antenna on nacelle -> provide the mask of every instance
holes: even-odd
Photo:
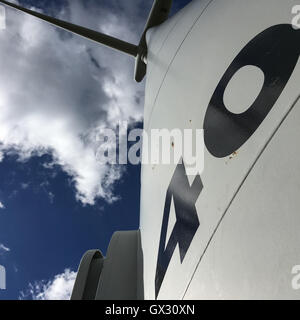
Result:
[[[135,45],[116,38],[99,32],[61,20],[30,10],[4,0],[0,0],[0,3],[16,9],[41,19],[53,25],[99,43],[135,57],[136,61],[135,68],[135,74],[134,79],[138,82],[142,81],[146,73],[146,61],[147,53],[146,34],[147,30],[164,22],[168,17],[172,4],[172,0],[154,0],[154,2],[150,13],[143,33],[140,41],[138,45]]]

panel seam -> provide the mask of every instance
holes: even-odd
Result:
[[[157,100],[162,87],[165,81],[165,79],[176,57],[184,42],[200,18],[214,0],[210,0],[203,10],[193,23],[192,25],[186,34],[184,38],[177,49],[171,61],[168,66],[156,95],[153,105],[153,106],[149,115],[149,119],[146,130],[148,131],[152,121],[152,117],[154,110],[155,109]]]
[[[265,144],[259,153],[257,157],[253,163],[248,170],[245,176],[238,187],[220,219],[215,228],[208,242],[205,247],[204,251],[203,251],[190,279],[185,290],[181,299],[183,300],[189,288],[197,270],[209,246],[213,239],[223,220],[228,211],[236,197],[239,192],[250,174],[252,170],[257,163],[268,146],[273,139],[276,134],[283,123],[287,118],[295,106],[300,100],[300,94],[296,99],[291,105],[281,120],[277,125]]]

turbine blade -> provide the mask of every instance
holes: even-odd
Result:
[[[45,15],[32,10],[27,9],[15,4],[8,2],[9,1],[0,0],[0,4],[1,3],[5,5],[16,9],[43,20],[53,25],[83,37],[89,39],[107,46],[130,55],[136,58],[138,51],[138,46],[132,44],[124,41],[90,29],[67,22]]]

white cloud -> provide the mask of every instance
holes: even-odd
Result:
[[[35,18],[19,13],[14,10],[6,10],[7,27],[5,31],[0,31],[0,89],[0,162],[5,153],[17,153],[20,159],[25,161],[33,155],[51,153],[55,163],[61,166],[73,179],[76,190],[76,197],[85,204],[93,204],[97,196],[111,202],[118,198],[113,192],[114,182],[120,178],[122,171],[118,166],[110,167],[99,163],[95,157],[97,145],[95,138],[100,127],[115,127],[119,120],[142,120],[143,85],[137,84],[133,81],[133,73],[134,63],[133,59],[76,36],[71,36]],[[138,42],[138,34],[144,22],[136,7],[126,1],[126,6],[118,17],[108,9],[101,9],[98,1],[93,0],[88,2],[69,1],[69,6],[59,13],[59,17],[99,30],[105,30],[128,41]],[[119,3],[112,1],[111,5],[114,9]]]
[[[0,201],[0,209],[5,209],[5,208],[4,204]]]
[[[4,255],[2,254],[9,252],[10,250],[10,248],[9,248],[4,245],[0,243],[0,255]]]
[[[26,182],[22,183],[21,184],[21,188],[24,190],[28,189],[30,185],[30,183],[24,183]]]
[[[71,271],[70,269],[65,269],[64,273],[56,275],[53,280],[47,281],[40,281],[33,284],[29,284],[29,289],[25,292],[21,292],[20,299],[32,298],[34,300],[69,300],[71,296],[74,284],[76,277],[76,272]]]
[[[54,202],[55,195],[50,191],[49,193],[48,191],[48,196],[51,204],[52,203]]]

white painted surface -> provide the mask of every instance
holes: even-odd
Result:
[[[185,296],[186,299],[300,299],[300,290],[294,290],[292,286],[293,275],[292,270],[294,266],[300,264],[300,234],[299,230],[300,222],[300,181],[299,177],[300,169],[300,155],[298,149],[300,134],[299,126],[300,118],[300,99],[273,138],[249,175],[225,216],[194,276]]]
[[[255,205],[258,211],[255,216],[252,211],[254,198],[244,195],[243,201],[233,209],[230,221],[224,226],[221,222],[222,232],[215,241],[215,249],[209,248],[210,255],[206,259],[203,269],[197,267],[200,259],[215,229],[249,171],[283,117],[299,94],[300,69],[299,61],[286,87],[267,117],[249,140],[238,150],[237,154],[224,158],[215,158],[206,149],[204,173],[200,176],[205,186],[196,204],[200,226],[181,265],[177,247],[169,266],[158,297],[162,299],[178,299],[183,298],[188,288],[185,298],[213,298],[236,297],[251,298],[255,296],[274,297],[284,286],[290,274],[286,275],[291,263],[299,264],[298,257],[300,251],[297,247],[300,239],[294,231],[288,236],[291,227],[300,228],[297,209],[299,204],[294,197],[296,193],[296,181],[300,171],[290,170],[288,160],[292,155],[291,150],[284,149],[290,156],[280,165],[281,151],[288,142],[283,138],[268,157],[280,162],[274,167],[280,168],[281,181],[289,180],[292,174],[294,180],[288,182],[289,188],[285,190],[279,199],[278,186],[273,187],[273,181],[268,178],[269,184],[258,184],[261,180],[250,183],[248,193],[256,188],[261,197],[265,196],[266,200],[262,206],[262,199]],[[150,50],[148,58],[148,71],[146,89],[145,114],[145,128],[148,132],[152,128],[185,128],[201,129],[208,104],[222,76],[235,57],[248,42],[261,32],[271,26],[283,23],[291,24],[291,10],[294,0],[215,0],[211,1],[194,1],[181,12],[176,23],[171,20],[152,31],[148,38]],[[166,192],[175,169],[175,165],[144,165],[142,169],[141,220],[142,243],[144,255],[144,283],[146,299],[154,299],[154,286],[158,249]],[[273,259],[274,265],[270,267],[270,274],[259,286],[263,268],[268,268],[265,257]],[[257,239],[256,246],[251,243],[257,234],[251,233],[262,221],[263,227],[258,230],[260,238]],[[160,29],[165,30],[166,37],[160,37],[160,44],[155,42],[155,34],[159,34]],[[250,217],[238,214],[244,207],[254,221],[249,221]],[[244,83],[235,85],[238,96],[242,91]],[[295,131],[299,130],[299,116],[293,123]],[[246,223],[252,223],[252,228],[242,233]],[[253,258],[254,248],[261,251],[257,257]],[[284,199],[284,194],[294,203],[289,205]],[[272,214],[276,217],[273,225],[269,225]],[[285,287],[286,296],[295,295]],[[152,42],[157,55],[151,54]],[[252,87],[249,81],[250,90],[254,92],[258,89]],[[270,212],[262,218],[262,211]],[[284,241],[277,250],[281,237]],[[273,246],[271,239],[277,233]],[[214,288],[206,290],[213,282]],[[280,230],[281,221],[286,223]],[[268,287],[268,291],[263,291],[262,287]],[[298,155],[292,160],[297,162]],[[246,251],[241,255],[242,247]],[[239,292],[238,283],[242,284]],[[287,224],[287,218],[292,220]],[[237,100],[242,101],[241,95]]]
[[[253,66],[248,65],[243,67],[238,71],[236,73],[230,81],[224,92],[224,103],[226,108],[233,113],[238,114],[245,112],[254,102],[263,87],[264,81],[265,79],[264,74],[260,68]]]

